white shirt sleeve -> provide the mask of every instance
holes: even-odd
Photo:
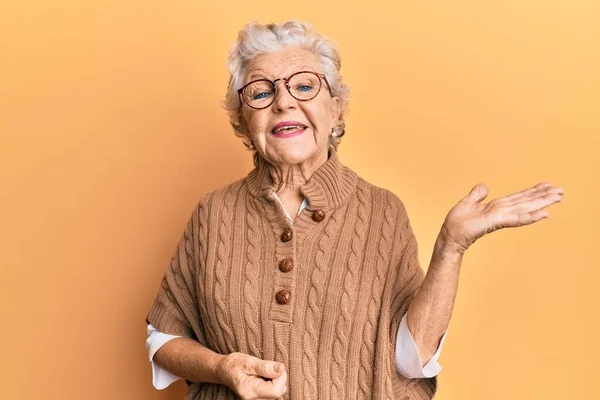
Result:
[[[445,332],[440,341],[439,347],[435,353],[424,367],[419,356],[417,347],[408,327],[405,314],[400,323],[397,335],[396,344],[396,367],[399,373],[410,379],[415,378],[430,378],[438,374],[442,369],[438,361],[441,350],[448,331]]]
[[[146,346],[149,352],[149,359],[152,364],[153,384],[155,388],[160,390],[164,389],[174,382],[182,378],[158,366],[153,360],[153,356],[160,347],[169,341],[181,336],[166,334],[158,331],[153,325],[149,324],[147,329],[148,337],[146,341]]]

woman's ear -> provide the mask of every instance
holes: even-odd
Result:
[[[340,97],[338,96],[333,96],[332,99],[333,100],[332,109],[334,126],[338,124],[342,119],[342,110],[341,106],[342,102]]]
[[[234,129],[237,131],[239,136],[243,138],[244,143],[250,150],[254,150],[255,148],[250,132],[246,129],[246,125],[242,114],[239,114],[235,121]]]
[[[230,122],[233,128],[239,136],[248,136],[247,130],[246,130],[242,115],[241,116],[241,113],[234,117],[232,118]]]

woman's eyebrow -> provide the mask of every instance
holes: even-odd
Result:
[[[249,82],[256,79],[270,79],[266,77],[265,71],[260,69],[258,70],[252,71],[252,73],[248,75],[247,80],[247,82]],[[288,76],[294,73],[302,71],[313,71],[315,70],[314,66],[302,65],[302,66],[298,68],[288,75]]]
[[[261,79],[265,78],[264,71],[262,70],[255,70],[257,71],[253,71],[249,76],[248,74],[247,81],[249,82],[255,79]]]

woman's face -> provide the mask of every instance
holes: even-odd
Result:
[[[316,97],[307,101],[300,101],[291,96],[282,79],[276,82],[278,90],[273,103],[264,109],[253,109],[246,104],[242,103],[242,116],[245,127],[257,150],[265,159],[275,166],[287,166],[305,163],[311,164],[326,161],[330,133],[340,119],[340,98],[330,96],[328,85],[323,78],[320,91]],[[257,79],[265,79],[274,80],[288,77],[296,72],[307,71],[322,73],[317,57],[310,51],[295,47],[290,47],[279,51],[256,56],[250,63],[244,84]],[[275,126],[282,122],[295,122],[305,126],[305,129],[292,129],[274,133]]]

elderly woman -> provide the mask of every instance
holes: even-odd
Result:
[[[368,183],[341,162],[336,150],[344,131],[344,115],[349,93],[340,76],[340,57],[333,42],[312,30],[309,24],[291,21],[278,25],[249,24],[240,33],[229,59],[230,79],[226,102],[234,129],[254,155],[255,167],[246,177],[205,195],[193,212],[165,274],[157,296],[147,316],[149,347],[155,386],[161,389],[180,377],[189,383],[186,399],[432,399],[436,390],[437,361],[451,317],[463,253],[481,236],[501,228],[528,225],[549,216],[544,208],[560,200],[563,190],[546,183],[482,204],[489,190],[479,183],[451,209],[441,227],[426,276],[419,265],[416,241],[403,202],[391,192]]]

